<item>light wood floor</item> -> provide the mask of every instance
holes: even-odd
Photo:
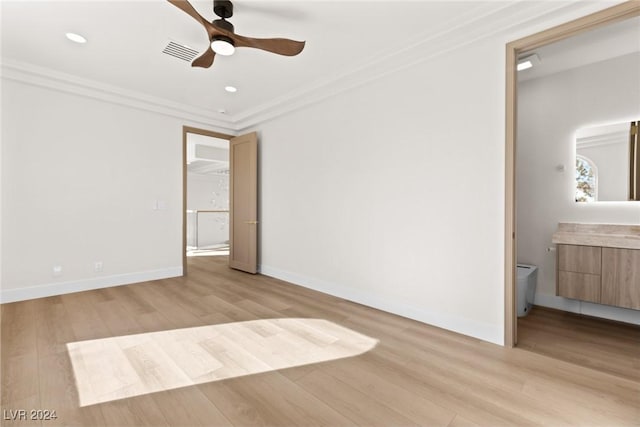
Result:
[[[374,348],[377,344],[377,340],[322,319],[294,318],[262,319],[144,333],[74,342],[67,345],[78,391],[80,406],[84,406],[210,382],[280,370],[357,356]]]
[[[171,279],[2,305],[1,372],[3,419],[9,409],[56,409],[57,420],[33,422],[3,420],[2,425],[126,426],[131,425],[159,426],[266,425],[293,426],[373,425],[493,426],[566,425],[605,426],[640,425],[640,383],[632,378],[603,372],[520,349],[507,349],[271,279],[227,270],[224,258],[190,257],[190,275],[186,278]],[[375,348],[358,356],[210,382],[81,407],[67,343],[269,318],[320,318],[380,341]]]
[[[621,323],[535,306],[528,316],[518,319],[518,347],[575,364],[635,381],[640,381],[640,326]]]

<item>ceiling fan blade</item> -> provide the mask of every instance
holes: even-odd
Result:
[[[188,1],[184,0],[167,0],[168,2],[177,7],[189,15],[202,24],[205,29],[211,38],[214,31],[214,28],[211,23],[206,20],[203,16],[198,13]]]
[[[282,55],[289,56],[294,56],[300,53],[305,48],[305,43],[303,40],[302,42],[288,39],[278,38],[264,39],[252,38],[233,34],[232,38],[233,38],[236,44],[236,47],[248,47],[255,48]]]
[[[192,67],[210,68],[213,63],[215,56],[215,52],[209,47],[206,51],[192,62]]]

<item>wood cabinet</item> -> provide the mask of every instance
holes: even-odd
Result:
[[[640,250],[589,246],[559,244],[557,262],[557,282],[556,295],[568,298],[609,305],[640,310]]]
[[[593,246],[564,245],[560,245],[558,249],[558,266],[559,270],[579,273],[601,275],[601,258],[602,248]]]
[[[564,297],[598,303],[600,302],[601,286],[601,270],[602,248],[590,246],[568,245],[558,245],[558,261],[557,294]]]
[[[639,310],[640,308],[640,250],[608,248],[602,248],[602,271],[601,294],[601,303],[611,305]]]
[[[559,271],[558,278],[558,295],[569,298],[598,303],[600,303],[601,283],[601,275],[586,274],[563,271]]]

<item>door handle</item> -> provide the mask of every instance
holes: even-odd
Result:
[[[258,221],[245,221],[246,225],[247,224],[255,225],[258,224]]]

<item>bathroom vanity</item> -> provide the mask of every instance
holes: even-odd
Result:
[[[628,225],[560,223],[558,229],[554,234],[552,240],[557,246],[557,260],[556,295],[568,298],[626,308],[640,310],[640,226]]]

